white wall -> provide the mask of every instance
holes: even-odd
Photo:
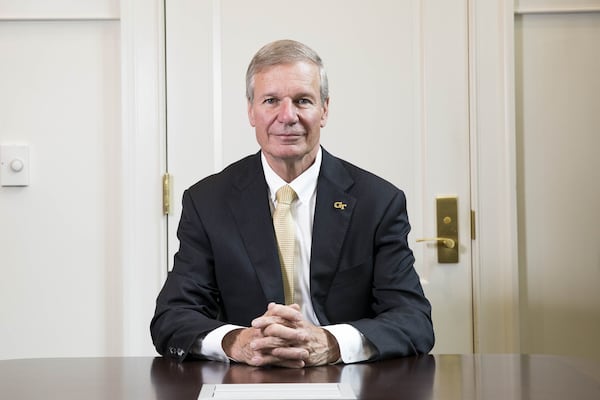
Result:
[[[0,358],[68,356],[96,356],[118,354],[122,351],[121,272],[121,238],[119,224],[121,216],[120,170],[121,110],[119,10],[117,1],[69,2],[26,2],[1,0],[0,9],[0,144],[26,144],[30,146],[30,184],[26,187],[0,187],[0,346]]]
[[[600,12],[600,1],[594,12],[573,8],[571,13],[556,12],[554,8],[537,8],[537,13],[526,13],[517,17],[515,34],[516,54],[518,175],[521,311],[521,343],[523,352],[563,354],[589,357],[600,360],[600,292],[598,288],[600,281],[600,156]]]

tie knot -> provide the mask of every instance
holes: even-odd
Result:
[[[296,199],[297,196],[296,193],[291,186],[287,185],[286,185],[278,189],[276,193],[276,198],[278,203],[288,204],[289,205],[292,201]]]

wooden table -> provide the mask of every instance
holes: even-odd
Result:
[[[0,361],[0,398],[9,400],[54,399],[58,400],[85,399],[119,400],[124,399],[160,399],[171,400],[196,399],[203,383],[333,383],[342,382],[350,384],[360,399],[385,399],[422,400],[429,399],[462,400],[475,399],[600,400],[600,364],[587,360],[555,356],[528,355],[429,355],[362,364],[328,366],[294,370],[278,368],[255,368],[242,365],[229,365],[215,362],[197,361],[179,364],[160,357],[70,358],[12,360]]]

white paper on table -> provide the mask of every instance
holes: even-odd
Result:
[[[267,384],[204,384],[201,389],[198,400],[213,399],[231,400],[235,399],[256,400],[278,399],[279,400],[310,400],[341,399],[346,400],[357,399],[350,385],[341,383],[271,383]]]

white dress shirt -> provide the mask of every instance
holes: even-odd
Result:
[[[295,267],[295,303],[299,304],[303,315],[307,320],[317,326],[321,325],[314,311],[310,294],[310,260],[312,237],[312,230],[315,210],[317,181],[321,166],[322,153],[320,147],[314,164],[289,184],[297,194],[298,198],[292,205],[291,213],[294,219],[296,230],[296,246],[294,263]],[[364,361],[376,354],[373,347],[356,328],[348,324],[336,324],[322,327],[330,332],[336,339],[340,347],[341,361],[348,363]],[[227,361],[228,359],[221,346],[222,339],[231,330],[243,327],[227,324],[212,331],[203,338],[198,340],[191,352],[213,360]],[[276,193],[279,188],[288,184],[273,171],[266,160],[265,156],[261,152],[261,159],[266,181],[268,185],[272,213],[276,206]]]

